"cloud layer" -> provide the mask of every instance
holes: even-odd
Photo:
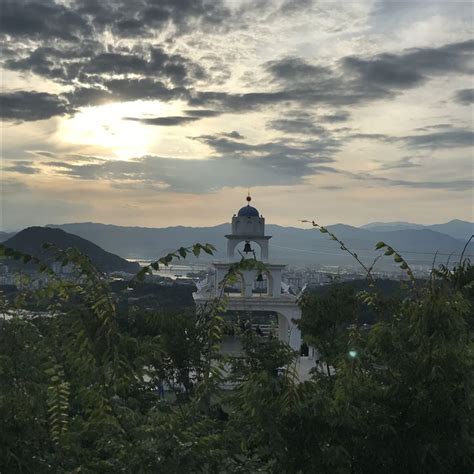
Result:
[[[472,13],[468,5],[428,5],[386,2],[341,4],[338,9],[310,0],[295,2],[280,0],[259,2],[212,0],[105,0],[101,2],[90,0],[3,0],[0,37],[4,46],[2,62],[6,85],[0,95],[0,116],[6,124],[3,170],[7,181],[32,189],[37,187],[98,185],[140,193],[146,189],[151,200],[153,193],[206,194],[242,187],[264,188],[276,194],[285,185],[294,187],[294,206],[298,206],[298,191],[318,183],[317,192],[326,192],[326,203],[335,196],[383,187],[405,193],[417,191],[435,206],[448,195],[456,207],[468,213],[472,170],[470,151],[472,147],[473,62]],[[10,194],[15,184],[4,188]],[[71,209],[86,209],[71,203]]]

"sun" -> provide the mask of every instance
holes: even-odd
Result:
[[[97,147],[102,152],[106,151],[122,159],[145,155],[150,152],[152,146],[159,137],[159,127],[146,126],[138,121],[130,120],[129,117],[138,118],[153,117],[169,114],[169,107],[157,101],[135,101],[109,104],[82,108],[77,114],[61,122],[58,132],[61,141],[71,144],[84,145],[91,147]]]

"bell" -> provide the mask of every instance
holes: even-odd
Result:
[[[251,249],[250,242],[248,241],[246,241],[243,252],[245,253],[249,253],[253,252],[252,247]]]
[[[259,273],[256,280],[257,282],[261,282],[265,281],[263,279],[263,277],[261,273]]]

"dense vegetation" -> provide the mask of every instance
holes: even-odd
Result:
[[[74,250],[56,251],[56,260],[75,264],[79,278],[61,282],[51,273],[51,283],[39,291],[19,295],[14,302],[2,299],[0,332],[0,472],[48,473],[53,472],[111,473],[368,473],[472,473],[474,462],[473,446],[474,362],[472,333],[474,326],[474,267],[462,258],[452,271],[441,266],[427,282],[416,282],[407,263],[391,248],[380,242],[379,249],[400,264],[410,278],[404,291],[387,299],[380,294],[367,266],[368,290],[359,292],[348,286],[334,286],[323,293],[302,298],[303,317],[300,324],[307,342],[320,350],[320,370],[315,370],[310,381],[299,383],[296,374],[296,354],[278,340],[263,338],[251,332],[243,333],[244,356],[230,360],[220,353],[218,345],[226,324],[221,317],[226,299],[213,301],[199,312],[128,309],[122,312],[101,274],[95,269],[89,260]],[[18,312],[34,300],[49,307],[50,318]],[[369,306],[377,321],[369,328],[360,327],[360,312]],[[212,251],[212,247],[198,245],[177,250],[175,257]],[[37,259],[3,249],[4,255],[41,265]],[[262,265],[245,259],[230,270],[229,280],[240,266]],[[150,269],[170,262],[171,255],[151,264]],[[144,268],[136,278],[141,279],[150,268]],[[222,390],[225,385],[233,384],[234,390]],[[162,386],[170,387],[163,399]]]

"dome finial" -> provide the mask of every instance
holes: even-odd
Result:
[[[247,202],[250,203],[251,199],[250,192],[248,188],[248,194],[246,198]]]

